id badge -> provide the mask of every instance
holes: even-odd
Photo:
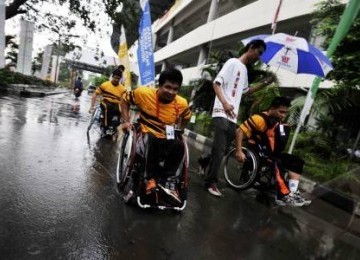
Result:
[[[284,125],[282,124],[280,124],[279,127],[280,131],[280,135],[283,136],[287,135],[286,134],[284,129]]]
[[[174,128],[173,126],[167,125],[166,126],[166,139],[168,140],[175,139]]]

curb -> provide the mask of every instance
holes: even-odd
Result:
[[[299,184],[300,189],[317,197],[328,203],[329,203],[349,213],[354,214],[360,217],[360,201],[358,201],[345,194],[333,190],[321,184],[319,184],[307,178],[301,176],[301,180]],[[201,150],[206,148],[210,148],[212,144],[212,140],[209,138],[201,135],[188,129],[184,129],[184,135],[191,139],[195,140],[196,142],[202,145],[195,147]]]
[[[36,90],[32,87],[30,85],[28,86],[23,86],[19,84],[18,85],[10,86],[3,88],[4,91],[8,93],[19,95],[22,97],[43,97],[51,95],[62,94],[64,94],[68,92],[69,91],[52,91]]]

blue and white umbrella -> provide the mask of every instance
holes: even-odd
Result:
[[[261,39],[265,41],[266,45],[266,51],[262,54],[261,59],[266,64],[275,66],[279,68],[285,69],[297,74],[310,74],[325,77],[333,68],[333,67],[329,59],[318,49],[314,46],[310,44],[303,38],[281,33],[270,35],[256,35],[243,40],[242,41],[245,45],[255,39]]]

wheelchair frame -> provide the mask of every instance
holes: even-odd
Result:
[[[273,171],[274,170],[272,165],[273,163],[262,151],[261,146],[256,153],[253,148],[242,147],[243,151],[246,156],[246,159],[244,163],[237,161],[235,157],[236,150],[235,146],[229,150],[229,152],[223,157],[224,175],[226,180],[228,184],[232,187],[236,189],[243,190],[253,187],[263,191],[269,191],[273,189],[275,184],[275,179]],[[233,160],[235,162],[229,162]]]
[[[136,202],[139,207],[144,209],[149,208],[154,208],[162,210],[169,209],[177,211],[183,211],[187,204],[187,194],[182,194],[184,198],[182,205],[169,205],[153,204],[141,201],[142,194],[141,190],[144,183],[139,182],[139,187],[134,189],[134,182],[133,175],[138,173],[138,177],[141,179],[144,172],[136,172],[139,171],[144,170],[142,166],[135,165],[136,159],[136,145],[139,132],[139,123],[134,123],[134,129],[128,132],[123,134],[121,142],[117,165],[116,176],[116,181],[118,185],[118,188],[126,194],[124,198],[126,202],[130,199],[135,191]],[[180,167],[177,171],[177,174],[180,170],[179,178],[181,178],[180,185],[182,185],[183,192],[187,193],[188,183],[188,176],[189,154],[188,147],[185,139],[180,134],[180,137],[184,146],[184,155]]]
[[[105,130],[102,126],[101,128],[101,110],[100,103],[98,103],[95,108],[90,119],[89,126],[88,124],[87,130],[87,134],[88,140],[90,137],[90,131],[95,123],[98,127],[98,131],[100,135],[100,137],[105,137],[110,136],[113,141],[117,140],[118,135],[118,131],[117,129],[111,134],[107,134],[106,135]]]
[[[100,122],[101,109],[99,104],[97,104],[96,107],[92,113],[89,124],[87,128],[87,133],[89,136],[89,131],[90,131],[92,127],[95,122],[97,123],[101,123]]]

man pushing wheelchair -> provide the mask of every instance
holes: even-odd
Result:
[[[124,93],[121,103],[122,121],[122,127],[124,132],[130,131],[133,126],[130,121],[130,105],[136,105],[140,110],[140,115],[138,121],[140,125],[136,143],[136,156],[143,158],[144,164],[143,183],[142,188],[144,197],[150,197],[157,201],[160,193],[169,197],[176,203],[181,204],[184,198],[179,193],[179,182],[178,178],[182,178],[180,171],[181,165],[184,164],[184,156],[186,152],[186,146],[179,132],[185,125],[192,115],[186,100],[178,95],[183,79],[181,72],[176,69],[168,69],[160,73],[158,88],[140,87]]]

